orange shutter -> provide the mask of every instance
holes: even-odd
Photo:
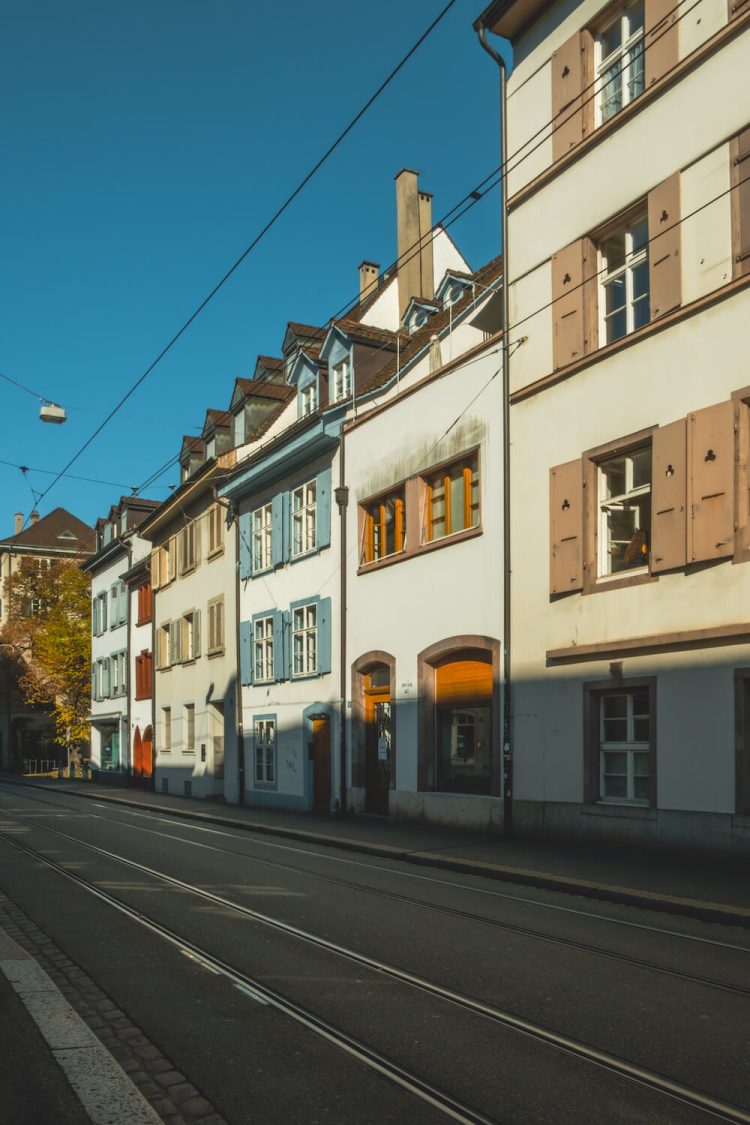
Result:
[[[583,583],[582,536],[582,460],[578,460],[550,469],[550,594],[559,594],[582,589]]]
[[[553,132],[552,136],[553,158],[555,162],[582,141],[584,133],[584,118],[582,104],[583,79],[584,75],[583,42],[581,32],[577,32],[553,54],[551,59],[552,77],[552,112]]]
[[[675,173],[648,194],[649,275],[650,295],[650,316],[652,321],[681,305],[680,207],[680,173]]]
[[[687,507],[687,479],[686,420],[682,419],[669,425],[655,429],[653,436],[652,465],[652,537],[650,557],[652,574],[686,566]]]
[[[679,26],[677,22],[679,5],[675,5],[674,0],[645,0],[645,8],[646,88],[648,88],[671,70],[679,62]]]
[[[453,660],[437,666],[435,672],[436,705],[471,706],[469,705],[490,706],[492,701],[493,678],[491,661],[472,660]]]
[[[687,446],[689,477],[688,561],[702,561],[731,556],[734,551],[734,404],[729,401],[692,413],[688,418],[688,439]]]

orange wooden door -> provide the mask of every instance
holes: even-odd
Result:
[[[153,771],[153,736],[152,727],[148,726],[145,731],[142,742],[141,771],[142,778],[151,778]]]
[[[142,776],[142,769],[143,749],[140,728],[136,727],[133,744],[133,775],[138,778]]]
[[[313,770],[313,808],[318,811],[330,812],[331,790],[331,758],[330,735],[330,722],[328,718],[312,719],[313,737],[312,748]]]

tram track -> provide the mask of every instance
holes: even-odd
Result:
[[[530,1021],[353,950],[232,901],[220,895],[73,837],[49,826],[39,825],[42,831],[48,831],[111,860],[268,927],[416,989],[437,1000],[444,1001],[552,1049],[591,1064],[674,1102],[684,1104],[717,1120],[750,1125],[750,1112],[624,1059]],[[397,1063],[257,979],[251,977],[101,887],[9,833],[0,830],[1,838],[166,940],[211,971],[226,978],[252,998],[271,1005],[429,1103],[454,1120],[470,1122],[488,1122],[492,1120],[403,1068]],[[22,823],[22,815],[9,814]]]
[[[663,965],[659,962],[605,948],[601,946],[549,933],[545,931],[461,909],[427,901],[355,881],[262,857],[249,857],[242,852],[212,844],[179,838],[182,843],[195,847],[311,878],[331,885],[436,913],[459,920],[493,928],[544,943],[562,947],[698,985],[750,998],[750,988],[713,977],[708,977]],[[45,829],[69,840],[121,862],[131,862],[61,830],[45,825]],[[705,938],[697,938],[702,943],[746,953],[750,950]],[[138,831],[175,841],[175,837],[151,828],[142,828]],[[54,807],[54,802],[45,802],[43,798],[30,798]],[[129,827],[126,821],[118,821],[123,827]],[[672,936],[673,931],[657,931]],[[161,872],[158,877],[172,878]],[[246,910],[238,904],[234,904],[236,909]],[[626,922],[631,928],[638,923]],[[11,814],[23,819],[23,814]],[[652,927],[641,927],[648,932]],[[681,937],[693,935],[674,934]],[[221,902],[225,907],[229,900]]]

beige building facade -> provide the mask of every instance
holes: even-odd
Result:
[[[750,301],[750,110],[741,95],[750,67],[750,8],[705,0],[685,8],[647,0],[623,4],[499,1],[478,22],[513,43],[515,66],[508,86],[508,246],[512,496],[514,816],[519,829],[584,838],[732,849],[750,847],[750,567],[750,516],[747,484],[750,413],[745,341]]]

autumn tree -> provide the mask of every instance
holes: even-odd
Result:
[[[27,702],[52,705],[58,742],[65,744],[69,731],[72,744],[87,742],[90,695],[90,578],[73,562],[24,559],[16,572],[5,581],[5,602],[7,609],[7,621],[0,638],[23,655],[23,670],[19,679],[19,686]]]

